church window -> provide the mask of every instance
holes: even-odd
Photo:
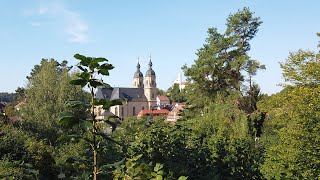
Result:
[[[154,98],[154,93],[152,93],[152,98]]]
[[[121,115],[124,116],[124,109],[125,108],[121,107]]]
[[[115,107],[115,116],[118,116],[118,107]]]
[[[133,107],[133,116],[135,116],[135,107]]]
[[[137,82],[135,82],[135,86],[137,86]]]

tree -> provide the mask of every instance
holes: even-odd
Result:
[[[100,86],[105,86],[109,87],[111,86],[95,78],[95,74],[99,74],[107,76],[109,75],[109,71],[115,68],[110,64],[109,64],[107,59],[101,57],[99,58],[87,57],[79,54],[75,54],[74,57],[80,61],[77,66],[81,71],[76,79],[69,82],[74,85],[78,85],[82,87],[87,86],[90,90],[91,100],[90,105],[80,101],[71,101],[70,103],[71,107],[79,108],[83,108],[90,107],[90,120],[85,117],[79,117],[76,113],[68,111],[62,113],[59,122],[62,125],[71,127],[75,125],[81,125],[82,129],[87,132],[80,137],[90,144],[93,152],[93,179],[96,180],[98,174],[105,173],[106,168],[112,167],[114,165],[105,165],[98,168],[98,153],[100,145],[103,141],[98,137],[101,137],[110,142],[117,143],[109,135],[105,133],[102,124],[103,122],[107,123],[111,125],[113,130],[116,128],[116,124],[109,119],[111,118],[104,119],[102,120],[96,119],[95,106],[102,106],[103,109],[108,109],[112,106],[116,105],[120,105],[123,103],[119,100],[115,100],[95,99],[94,89]]]
[[[84,93],[81,88],[70,85],[69,82],[72,78],[69,72],[69,67],[66,66],[66,62],[61,64],[53,59],[43,59],[40,65],[36,65],[28,79],[27,85],[25,89],[26,104],[22,108],[20,112],[23,120],[22,125],[23,129],[35,135],[40,139],[46,139],[51,144],[55,144],[59,134],[59,128],[56,121],[62,111],[66,110],[65,100],[83,100],[86,98]]]
[[[241,72],[245,67],[250,58],[247,54],[250,49],[250,40],[254,38],[261,23],[260,18],[253,17],[253,13],[248,8],[244,8],[236,13],[229,16],[226,25],[227,25],[226,32],[222,34],[215,28],[208,28],[208,37],[205,44],[196,53],[198,57],[195,62],[191,67],[183,66],[182,68],[188,81],[192,82],[187,90],[188,94],[188,100],[190,99],[190,103],[194,106],[204,107],[207,101],[197,101],[198,97],[206,96],[210,102],[217,94],[221,93],[227,95],[233,90],[240,91],[240,85],[243,80],[243,76]]]
[[[157,95],[159,96],[166,95],[166,92],[164,90],[157,88],[156,96]]]
[[[21,101],[25,99],[25,89],[22,87],[18,87],[15,91],[16,94],[15,101]]]
[[[176,102],[185,102],[186,100],[185,94],[183,90],[181,91],[178,84],[174,84],[173,87],[171,87],[167,90],[170,100]]]
[[[320,57],[319,59],[320,54],[319,53],[315,53],[311,51],[306,51],[300,50],[296,52],[291,52],[288,58],[284,63],[280,63],[281,67],[283,70],[283,75],[286,81],[296,85],[316,84],[320,84]]]
[[[0,93],[0,102],[10,102],[14,101],[15,97],[15,93],[11,93],[4,92]]]
[[[286,85],[282,91],[259,103],[258,106],[262,111],[269,112],[263,129],[264,133],[262,137],[262,141],[266,148],[265,157],[265,162],[261,168],[263,173],[267,179],[316,179],[320,177],[320,164],[319,160],[320,154],[319,136],[320,124],[319,103],[320,105],[320,92],[319,69],[320,65],[319,56],[320,54],[309,51],[304,51],[300,50],[290,54],[286,62],[281,64],[283,71],[283,77],[292,85]]]

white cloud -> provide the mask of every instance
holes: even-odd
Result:
[[[81,20],[80,14],[74,11],[67,8],[64,4],[56,2],[53,3],[41,4],[39,8],[34,11],[33,11],[32,15],[34,16],[38,16],[46,18],[50,21],[58,22],[59,24],[59,29],[57,30],[60,30],[62,25],[64,31],[67,35],[70,42],[79,43],[85,43],[89,42],[88,32],[89,28],[87,23],[82,19]],[[32,26],[40,26],[40,22],[30,22],[29,24]]]
[[[87,23],[85,22],[81,19],[79,14],[69,11],[65,13],[68,14],[67,17],[68,24],[67,25],[66,32],[69,34],[71,43],[72,42],[79,42],[81,43],[88,42],[88,36],[87,34],[89,29]]]

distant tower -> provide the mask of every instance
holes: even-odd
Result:
[[[137,69],[135,73],[134,72],[133,83],[133,87],[136,88],[142,88],[144,87],[143,80],[143,75],[140,70],[140,65],[138,60]]]
[[[145,95],[148,100],[149,108],[154,108],[152,107],[156,106],[156,77],[155,73],[152,68],[151,55],[150,57],[149,68],[146,73],[145,76],[145,84],[144,91]]]

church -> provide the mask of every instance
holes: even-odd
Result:
[[[122,105],[112,106],[109,111],[103,110],[101,106],[96,107],[95,111],[97,115],[97,119],[102,119],[107,116],[114,115],[118,117],[123,120],[127,118],[132,116],[136,117],[141,110],[150,110],[155,109],[157,105],[156,102],[157,93],[156,80],[156,75],[152,67],[152,62],[150,58],[149,69],[145,72],[145,78],[140,70],[140,65],[138,61],[136,73],[135,71],[133,78],[133,87],[131,88],[122,87],[104,88],[97,88],[95,94],[95,98],[109,100],[119,99],[122,100]]]

